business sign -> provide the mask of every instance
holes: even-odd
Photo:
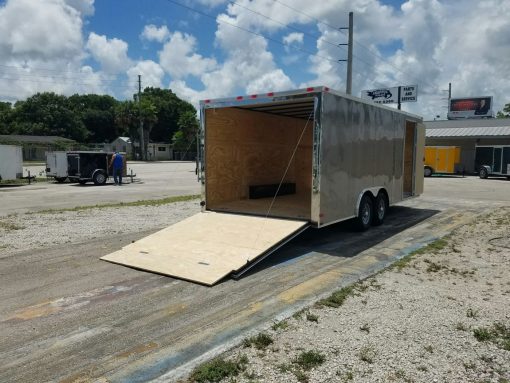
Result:
[[[487,97],[456,98],[451,98],[449,104],[448,119],[478,118],[489,117],[493,117],[492,108],[492,97],[487,96]]]
[[[386,104],[399,103],[399,87],[400,89],[400,102],[417,102],[417,85],[412,85],[410,86],[402,86],[398,87],[384,88],[369,90],[363,90],[361,93],[361,98],[370,100],[375,103],[382,104]]]

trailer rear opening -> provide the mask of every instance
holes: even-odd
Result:
[[[311,220],[312,152],[312,136],[314,123],[313,106],[313,99],[305,99],[290,103],[262,104],[253,109],[245,107],[210,109],[206,110],[207,129],[206,134],[207,148],[205,154],[207,173],[205,188],[206,192],[206,209],[211,210],[260,215],[265,216]],[[273,203],[273,196],[277,195],[278,190],[278,194]]]

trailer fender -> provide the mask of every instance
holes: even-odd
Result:
[[[365,194],[366,193],[368,192],[374,200],[376,199],[378,194],[381,192],[385,194],[388,202],[388,206],[391,205],[391,200],[390,202],[389,195],[385,187],[378,186],[376,187],[375,187],[364,189],[359,193],[356,204],[354,208],[354,216],[357,216],[359,211],[361,200]]]

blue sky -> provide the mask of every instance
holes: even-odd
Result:
[[[508,76],[502,74],[510,72],[510,4],[508,0],[414,0],[402,1],[380,0],[324,0],[316,3],[305,0],[61,0],[2,0],[0,4],[0,99],[14,102],[41,91],[53,91],[64,94],[83,93],[108,93],[120,99],[131,97],[136,90],[137,75],[141,73],[143,85],[170,88],[180,96],[196,104],[201,99],[283,90],[315,85],[325,85],[341,91],[345,90],[346,64],[337,60],[346,59],[346,48],[336,45],[347,42],[347,33],[335,28],[348,26],[348,11],[354,11],[354,57],[353,94],[359,96],[361,90],[402,85],[418,85],[418,102],[405,104],[402,108],[431,120],[437,115],[446,116],[446,89],[451,81],[454,97],[493,96],[496,112],[510,101]]]

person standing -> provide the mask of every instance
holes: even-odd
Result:
[[[115,152],[111,158],[110,167],[113,167],[113,176],[115,185],[122,185],[123,162],[123,157],[119,152]]]

